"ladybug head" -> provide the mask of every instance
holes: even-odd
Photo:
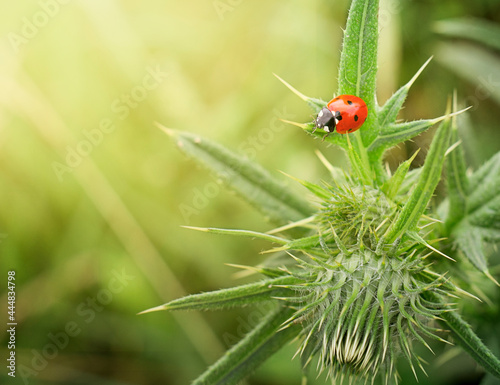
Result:
[[[322,129],[326,132],[329,133],[333,132],[336,126],[337,120],[334,114],[326,106],[320,110],[314,122],[315,126],[313,132],[317,129]]]

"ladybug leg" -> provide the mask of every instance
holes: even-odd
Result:
[[[335,132],[335,126],[331,127],[329,126],[325,126],[324,129],[324,131],[327,133],[323,136],[322,141],[323,141],[333,132]]]

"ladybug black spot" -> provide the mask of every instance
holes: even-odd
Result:
[[[359,117],[358,119],[358,115],[355,115],[354,118],[355,121],[358,121]]]
[[[353,103],[351,100],[347,100],[347,103],[350,105],[354,104]]]

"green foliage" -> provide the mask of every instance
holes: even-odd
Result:
[[[500,91],[498,84],[500,61],[498,54],[500,50],[500,26],[492,22],[467,18],[469,19],[458,19],[444,20],[436,23],[434,28],[436,32],[448,38],[460,39],[463,41],[443,42],[438,46],[436,58],[449,69],[466,80],[476,85],[476,95],[482,100],[489,94],[500,104]]]
[[[478,362],[491,374],[500,379],[500,361],[484,344],[478,337],[471,328],[460,316],[457,312],[443,312],[441,316],[443,320],[443,324],[451,331],[455,340]],[[425,296],[437,300],[436,296],[432,293],[425,293]]]
[[[413,83],[414,83],[425,68],[428,65],[432,58],[429,58],[421,67],[409,82],[403,86],[391,96],[382,107],[379,108],[378,115],[379,123],[380,127],[388,127],[391,125],[395,124],[398,115],[407,97],[409,91]]]
[[[357,143],[361,152],[361,145],[366,145],[372,142],[378,131],[377,117],[375,112],[376,100],[377,49],[378,45],[378,19],[372,16],[378,13],[378,0],[352,2],[347,22],[339,68],[338,85],[338,94],[356,95],[362,98],[366,103],[370,112],[365,122],[371,130],[363,130],[362,134],[358,131],[354,135],[357,142],[361,136],[363,143]]]
[[[448,215],[446,219],[446,228],[449,229],[451,228],[466,215],[467,209],[467,197],[469,193],[469,182],[466,173],[466,166],[465,155],[462,146],[460,146],[450,153],[446,161],[446,169],[449,206]],[[456,119],[453,119],[452,124],[451,143],[458,143],[459,139],[458,132],[458,128],[456,123]]]
[[[290,309],[283,308],[279,308],[274,311],[269,313],[255,328],[233,347],[227,351],[225,355],[192,383],[192,385],[219,385],[236,384],[247,376],[291,339],[295,337],[300,330],[297,325],[281,330],[281,327],[291,313]]]
[[[222,181],[239,194],[252,205],[259,209],[266,218],[275,224],[282,225],[286,224],[290,221],[298,220],[312,212],[308,202],[288,189],[284,184],[277,181],[265,170],[258,165],[226,149],[220,145],[197,135],[163,128],[167,133],[175,139],[178,147],[191,156],[196,158],[201,164],[217,174]]]
[[[463,160],[459,154],[455,155],[457,159],[449,159],[448,185],[450,190],[446,223],[446,233],[465,256],[475,267],[484,273],[491,279],[496,282],[488,271],[487,259],[483,246],[483,242],[499,242],[500,235],[500,153],[497,153],[468,179],[463,170]]]
[[[271,279],[261,282],[241,286],[233,288],[188,296],[170,302],[157,308],[151,309],[151,311],[166,310],[218,310],[241,306],[264,301],[268,301],[273,297],[284,295],[288,292],[283,287],[283,285],[297,284],[299,281],[292,277],[279,278]]]
[[[402,209],[385,236],[388,243],[394,242],[397,238],[402,236],[405,232],[414,230],[425,211],[428,205],[441,176],[441,173],[444,162],[444,156],[449,144],[451,133],[451,122],[449,118],[442,123],[435,136],[425,162],[422,172],[419,177],[417,184],[411,193]]]
[[[352,94],[363,97],[370,113],[362,128],[351,134],[328,136],[325,140],[344,149],[350,162],[350,172],[339,178],[335,168],[329,167],[334,179],[321,185],[296,179],[316,197],[313,205],[292,193],[258,166],[223,147],[198,136],[168,130],[182,150],[228,181],[229,185],[273,222],[283,227],[274,230],[279,236],[242,230],[196,229],[213,233],[255,237],[280,245],[268,252],[287,252],[291,259],[274,270],[255,269],[267,277],[264,281],[223,290],[184,297],[150,310],[217,309],[248,305],[264,301],[275,301],[277,308],[225,355],[193,383],[198,384],[234,384],[247,376],[268,357],[297,336],[301,344],[297,352],[305,370],[316,357],[319,372],[325,371],[336,382],[371,381],[398,382],[396,363],[399,357],[404,356],[417,378],[416,367],[424,368],[412,345],[416,341],[430,348],[427,338],[447,343],[433,325],[437,321],[442,322],[470,355],[490,373],[500,378],[500,362],[458,314],[456,296],[467,294],[447,272],[451,262],[441,260],[443,256],[456,261],[434,246],[437,237],[449,236],[455,247],[449,251],[459,250],[492,280],[481,244],[483,240],[499,241],[500,200],[499,157],[494,157],[470,178],[466,177],[464,156],[457,144],[458,138],[455,116],[465,111],[448,110],[443,117],[401,123],[395,122],[410,88],[429,61],[422,66],[415,76],[382,106],[377,106],[376,91],[378,28],[378,0],[353,0],[345,31],[339,71],[339,94]],[[439,122],[440,123],[421,169],[409,171],[414,156],[401,164],[392,177],[383,166],[383,156],[386,150],[418,135]],[[430,204],[444,167],[447,171],[449,197],[444,205],[448,207],[447,216],[438,226]],[[285,85],[317,112],[326,102],[304,95],[282,80]],[[291,123],[318,138],[322,133],[312,133],[313,122]]]
[[[394,199],[397,195],[400,189],[402,184],[405,180],[408,173],[410,167],[413,161],[417,155],[419,151],[417,150],[412,157],[407,160],[400,165],[393,176],[383,184],[381,188],[385,195],[390,199]]]
[[[116,385],[125,383],[187,385],[249,331],[277,300],[251,304],[244,308],[212,312],[186,311],[158,312],[137,316],[138,311],[195,293],[282,277],[284,266],[290,270],[295,260],[285,252],[258,254],[265,249],[299,246],[315,248],[315,253],[322,253],[312,219],[324,198],[277,174],[280,169],[306,180],[317,194],[354,182],[338,142],[347,147],[346,136],[333,135],[323,143],[278,119],[295,120],[311,125],[312,117],[337,91],[342,36],[350,1],[314,3],[303,1],[246,1],[218,0],[203,2],[115,1],[87,2],[38,0],[0,3],[2,32],[0,71],[0,144],[2,148],[0,195],[5,210],[0,210],[0,251],[4,270],[15,270],[18,314],[23,325],[16,331],[17,380],[22,383],[22,366],[36,370],[27,380],[30,385],[90,383]],[[458,1],[380,1],[377,94],[379,106],[385,107],[393,92],[410,79],[431,54],[434,58],[414,83],[402,110],[395,109],[397,122],[438,117],[445,110],[447,96],[456,88],[460,107],[475,106],[458,119],[460,146],[448,154],[446,159],[463,149],[469,177],[500,149],[497,100],[488,92],[500,79],[497,60],[483,61],[487,66],[467,68],[464,75],[451,55],[449,67],[442,67],[441,41],[453,52],[475,59],[498,57],[498,48],[484,41],[483,31],[475,40],[457,35],[470,32],[472,26],[460,27],[453,36],[432,32],[437,19],[473,17],[483,26],[499,22],[500,12],[497,0]],[[298,191],[313,209],[299,227],[270,234],[231,230],[206,234],[187,230],[180,225],[229,227],[266,231],[272,227],[251,207],[226,190],[215,174],[184,158],[171,141],[152,121],[198,134],[259,162],[290,191]],[[444,262],[435,253],[426,257],[434,270],[447,273],[448,279],[480,297],[485,302],[457,298],[461,316],[496,355],[500,355],[499,289],[474,266],[438,221],[422,232],[429,244],[456,259],[458,263]],[[413,340],[429,378],[417,370],[420,385],[456,384],[465,376],[475,385],[498,384],[496,377],[487,382],[482,369],[458,347],[449,348],[423,335],[435,355]],[[418,179],[432,134],[431,130],[386,152],[374,189],[388,186],[400,164],[421,148],[391,201],[401,206]],[[307,355],[290,359],[301,341],[291,341],[245,381],[250,385],[300,385],[300,368]],[[498,281],[500,256],[494,241],[497,230],[473,226],[489,273]],[[43,370],[33,352],[50,355],[51,336],[58,336],[75,322],[81,332],[48,358]],[[447,222],[446,184],[441,183],[428,210],[428,216]],[[274,71],[312,98],[304,103],[270,75]],[[417,384],[404,358],[397,366],[404,385]],[[316,379],[316,357],[308,366],[308,385],[324,384],[326,374]],[[258,265],[236,274],[224,263]],[[0,383],[15,383],[3,370]],[[312,152],[321,150],[324,170]],[[54,164],[69,166],[55,174]],[[447,332],[437,332],[443,339],[454,338]],[[2,304],[8,302],[4,285]],[[224,6],[222,15],[214,5]],[[114,279],[125,276],[121,285]]]
[[[476,42],[494,49],[500,51],[500,42],[499,38],[500,34],[500,26],[497,24],[487,20],[470,18],[460,18],[456,19],[448,19],[437,22],[434,27],[435,32],[447,37],[456,38],[461,38]]]

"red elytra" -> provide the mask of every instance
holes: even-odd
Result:
[[[335,118],[336,122],[336,131],[341,134],[351,133],[359,129],[365,121],[368,114],[368,110],[365,102],[359,97],[352,95],[339,95],[330,101],[327,105],[328,110],[330,110]]]

